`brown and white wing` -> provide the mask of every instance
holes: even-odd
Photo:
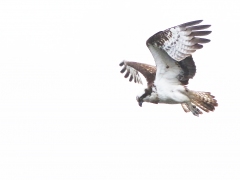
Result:
[[[129,78],[130,83],[133,79],[135,83],[143,84],[141,78],[139,74],[139,72],[146,78],[148,85],[148,86],[152,85],[155,79],[156,71],[156,66],[154,66],[142,63],[127,61],[123,61],[118,65],[123,66],[122,70],[119,72],[123,73],[126,72],[124,76],[126,78],[130,77]]]
[[[155,34],[148,39],[146,43],[148,47],[151,45],[155,47],[163,50],[173,59],[177,61],[180,61],[184,59],[189,56],[198,49],[200,49],[204,46],[202,44],[210,42],[210,40],[208,39],[200,38],[196,36],[205,36],[211,33],[211,31],[206,31],[204,30],[208,28],[212,25],[198,25],[203,21],[201,20],[196,20],[198,21],[194,21],[182,24],[159,32]]]

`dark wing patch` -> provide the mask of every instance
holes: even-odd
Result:
[[[140,77],[138,73],[139,72],[146,78],[148,85],[148,86],[152,85],[155,79],[156,73],[156,67],[154,66],[142,63],[126,61],[124,61],[119,64],[121,66],[123,66],[123,69],[119,72],[124,73],[126,71],[127,71],[124,77],[126,78],[130,75],[129,81],[132,81],[134,78],[134,82],[142,84],[141,78]]]
[[[196,66],[193,60],[192,56],[189,56],[187,57],[183,60],[179,62],[176,63],[181,67],[182,71],[182,72],[178,77],[179,81],[184,85],[187,85],[188,84],[188,80],[191,78],[193,78],[196,72]]]
[[[196,20],[198,21],[194,21],[182,24],[159,32],[150,37],[146,42],[147,46],[152,45],[158,48],[162,49],[167,52],[168,55],[172,58],[177,61],[180,61],[191,55],[193,53],[198,49],[200,49],[203,47],[201,44],[210,42],[210,40],[209,39],[199,38],[195,36],[205,36],[211,33],[211,31],[198,31],[201,30],[206,29],[210,27],[210,25],[203,25],[193,26],[202,22],[202,20]]]

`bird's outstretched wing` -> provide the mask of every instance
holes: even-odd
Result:
[[[126,73],[124,77],[127,78],[128,78],[130,74],[129,82],[130,81],[134,80],[135,84],[136,83],[142,84],[142,81],[140,75],[139,77],[139,72],[146,78],[148,85],[148,86],[152,85],[155,79],[156,71],[156,66],[154,66],[142,63],[127,61],[123,61],[118,65],[123,66],[122,70],[119,72],[124,73],[126,70]]]
[[[202,20],[197,20],[199,21],[194,21],[182,24],[168,29],[164,31],[161,31],[150,37],[147,41],[147,45],[153,56],[157,67],[156,78],[157,83],[161,86],[163,85],[162,82],[174,84],[187,84],[189,78],[193,78],[196,71],[196,67],[191,55],[194,52],[198,49],[200,49],[203,47],[201,44],[210,42],[211,40],[197,37],[198,36],[203,36],[207,35],[211,33],[211,31],[198,31],[203,30],[210,27],[210,25],[203,25],[193,26],[202,22]],[[160,79],[164,81],[159,82]]]
[[[211,42],[210,41],[209,39],[200,38],[196,36],[203,36],[207,35],[211,33],[211,31],[198,31],[200,30],[204,30],[210,27],[212,25],[203,25],[193,26],[199,24],[203,21],[201,20],[196,20],[198,21],[194,21],[182,24],[159,32],[155,34],[148,39],[146,43],[148,47],[151,45],[155,47],[163,50],[172,58],[177,61],[180,61],[184,59],[189,56],[198,49],[200,49],[204,46],[200,44]]]

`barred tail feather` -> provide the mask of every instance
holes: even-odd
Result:
[[[189,92],[191,93],[191,102],[197,106],[201,109],[206,112],[213,111],[216,109],[214,108],[218,106],[218,105],[217,101],[213,95],[212,96],[210,92],[193,91]]]

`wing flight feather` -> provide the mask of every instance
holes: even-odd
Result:
[[[212,25],[198,25],[203,21],[201,20],[196,20],[198,21],[194,21],[182,24],[159,32],[150,37],[147,41],[147,46],[151,45],[158,48],[162,49],[172,58],[177,61],[180,61],[184,59],[189,56],[197,50],[202,48],[203,46],[202,44],[210,42],[210,40],[208,39],[200,38],[195,36],[204,36],[208,35],[212,32],[211,31],[204,31],[208,28]],[[201,30],[205,30],[203,31],[199,31]],[[193,26],[196,25],[198,26]]]
[[[123,77],[127,78],[129,77],[129,79],[130,83],[133,79],[135,83],[143,84],[141,78],[139,74],[139,72],[145,77],[149,85],[153,84],[153,83],[155,79],[156,71],[156,67],[154,66],[142,63],[127,61],[123,61],[118,65],[123,66],[122,70],[119,72],[123,73],[126,72],[125,76]],[[130,75],[130,77],[128,76]]]

